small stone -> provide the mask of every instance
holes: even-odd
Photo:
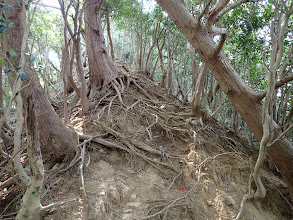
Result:
[[[118,204],[120,201],[120,195],[117,189],[118,188],[116,188],[112,186],[110,186],[107,191],[107,195],[108,199],[112,202],[110,203]]]
[[[208,200],[207,203],[208,206],[213,206],[213,202],[210,200]]]
[[[130,199],[131,201],[135,201],[137,199],[137,195],[135,194],[131,194]]]
[[[134,211],[131,209],[127,209],[123,211],[125,212],[123,213],[130,213]]]
[[[131,193],[131,189],[126,185],[121,182],[118,182],[116,185],[116,187],[119,193],[121,202],[127,202],[129,199]]]
[[[101,191],[98,193],[98,196],[103,196],[107,193],[104,191],[105,190]]]
[[[124,214],[122,217],[123,220],[127,220],[131,219],[132,215],[130,214]]]
[[[225,196],[224,199],[225,204],[228,206],[235,206],[236,203],[234,199],[230,196]]]
[[[130,202],[126,204],[128,207],[136,207],[136,208],[140,206],[141,203],[139,202]]]

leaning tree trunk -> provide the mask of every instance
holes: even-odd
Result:
[[[98,89],[103,88],[110,83],[113,79],[118,77],[119,73],[117,68],[107,53],[105,42],[103,34],[103,30],[101,24],[100,11],[100,7],[102,3],[102,0],[86,0],[85,3],[84,20],[85,18],[85,39],[89,65],[89,77],[90,97]]]
[[[242,116],[259,141],[262,139],[263,134],[261,108],[261,105],[257,96],[250,87],[245,84],[230,63],[225,55],[219,51],[220,47],[216,45],[206,27],[202,25],[199,17],[198,19],[194,18],[186,8],[183,2],[176,0],[157,0],[158,4],[165,10],[176,25],[190,42],[216,79],[221,87],[221,89],[227,96]],[[291,197],[293,194],[293,148],[291,143],[285,138],[281,138],[268,148],[268,154],[269,156],[275,164],[291,190]],[[280,130],[275,122],[274,126],[277,131],[275,133],[275,137],[279,136]]]
[[[42,153],[46,155],[52,155],[54,159],[61,158],[65,155],[73,156],[78,142],[76,133],[72,130],[66,127],[62,121],[58,116],[50,104],[43,90],[35,73],[30,69],[26,69],[25,73],[28,79],[23,82],[24,89],[21,90],[21,94],[25,106],[28,102],[35,103],[39,103],[40,107],[39,124],[39,128],[40,142]],[[14,28],[9,29],[7,33],[3,35],[3,51],[9,60],[10,61],[5,63],[6,67],[10,68],[10,63],[15,67],[19,65],[19,58],[12,58],[9,53],[9,49],[12,48],[16,53],[21,54],[21,48],[22,40],[25,28],[24,29],[25,22],[22,18],[22,13],[27,13],[21,9],[6,10],[6,16],[9,21],[14,23]],[[3,3],[14,6],[18,4],[18,0],[5,0]],[[10,72],[9,82],[12,86],[15,79],[12,77],[12,73]],[[36,95],[31,96],[31,92]],[[31,114],[26,117],[31,117]],[[22,51],[24,54],[26,51]]]

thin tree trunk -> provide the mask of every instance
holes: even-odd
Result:
[[[108,5],[110,3],[106,3],[105,12],[106,19],[107,25],[107,32],[110,44],[110,52],[113,62],[115,57],[114,55],[113,42],[112,43],[111,31],[109,18],[109,14]]]
[[[143,23],[143,1],[141,1],[141,14],[140,29],[139,28],[140,32],[138,35],[139,37],[139,48],[138,52],[139,50],[138,63],[138,70],[141,71],[142,71],[143,59],[142,55],[143,51],[143,36],[142,38],[143,32],[142,34],[143,28],[142,29]]]
[[[200,100],[202,93],[204,85],[204,83],[207,73],[207,65],[204,63],[200,72],[195,88],[191,102],[191,105],[192,113],[197,116],[201,116],[202,114],[201,109],[201,105]]]
[[[28,131],[28,135],[27,139],[28,145],[27,150],[29,161],[29,165],[31,170],[32,176],[27,189],[22,199],[22,203],[19,211],[16,217],[16,220],[37,220],[41,219],[41,208],[40,197],[43,185],[44,173],[44,169],[40,145],[39,122],[40,122],[39,117],[40,107],[39,103],[32,103],[28,100],[27,107],[27,115],[31,116],[27,122]]]
[[[195,57],[193,49],[190,48],[189,51],[190,51],[191,59],[192,75],[192,90],[194,93],[195,89],[196,83],[199,76],[198,67]],[[191,47],[190,45],[189,47]]]
[[[81,59],[80,44],[80,38],[82,22],[82,17],[83,9],[82,7],[81,11],[79,7],[80,5],[79,1],[75,7],[74,28],[74,32],[73,32],[67,19],[68,12],[69,8],[68,7],[65,9],[64,1],[58,0],[60,5],[62,14],[64,19],[65,25],[69,33],[73,40],[75,47],[73,45],[73,48],[75,48],[75,54],[77,66],[77,68],[81,83],[80,95],[81,99],[81,103],[83,111],[87,111],[90,109],[90,105],[89,101],[87,97],[87,89],[84,74],[85,76],[84,71],[82,65]],[[72,56],[74,56],[73,53]]]
[[[62,53],[61,68],[61,74],[63,78],[63,75],[67,78],[68,73],[70,65],[70,57],[68,45],[68,41],[66,35],[66,30],[64,26],[64,41],[61,48]],[[66,93],[70,93],[73,92],[73,88],[69,81],[70,80],[65,79],[66,83]]]
[[[162,51],[165,44],[165,38],[164,36],[162,44],[163,45],[159,46],[159,41],[157,41],[158,54],[158,58],[160,62],[160,64],[162,71],[162,78],[160,84],[160,85],[162,88],[166,88],[166,83],[167,71],[164,65],[163,58],[163,56]]]
[[[173,78],[173,55],[170,48],[168,49],[168,53],[167,70],[167,89],[169,94],[172,94]]]
[[[0,108],[3,109],[3,77],[2,72],[3,68],[3,64],[1,64],[0,67]],[[1,57],[1,60],[3,60],[3,57]]]

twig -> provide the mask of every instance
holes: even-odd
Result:
[[[292,127],[293,129],[293,123],[283,132],[273,141],[269,144],[268,144],[267,148],[268,146],[268,148],[273,145],[278,141],[285,135],[287,135],[285,134],[291,130]]]
[[[75,199],[72,199],[65,201],[53,203],[49,205],[45,206],[42,206],[41,209],[42,212],[49,210],[47,209],[52,209],[57,206],[60,206],[69,202],[76,201],[77,199],[78,198],[73,198]]]
[[[166,191],[167,192],[168,192],[174,183],[177,178],[182,174],[182,170],[180,173],[173,178],[172,183],[171,183]]]
[[[198,21],[200,24],[200,21],[203,16],[207,11],[210,4],[211,4],[212,0],[209,0],[209,1],[206,6],[202,13],[198,16]]]
[[[5,208],[0,215],[0,216],[4,216],[3,215],[10,205],[19,199],[21,196],[19,193],[16,197],[15,195],[15,199],[14,197],[12,201],[11,199],[11,201]]]
[[[81,180],[83,191],[85,201],[87,197],[86,194],[85,186],[84,182],[83,169],[84,164],[85,152],[85,144],[84,144],[81,150],[81,157],[80,170]]]
[[[278,192],[286,202],[292,210],[293,212],[293,206],[292,205],[288,200],[280,191],[275,185],[273,182],[273,181],[266,177],[266,178],[269,182],[273,184],[273,186]]]
[[[234,9],[242,4],[249,2],[257,3],[256,2],[258,1],[256,0],[242,0],[238,2],[232,5],[231,5],[228,7],[221,13],[215,18],[215,22],[219,21],[219,19],[225,15],[225,14]]]
[[[157,123],[158,121],[158,116],[154,114],[151,115],[155,116],[156,120],[155,122],[154,122],[146,128],[146,130],[148,134],[151,141],[153,140],[151,133],[151,127]],[[150,128],[150,132],[149,130]]]

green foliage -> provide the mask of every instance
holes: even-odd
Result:
[[[4,73],[9,73],[11,71],[15,71],[15,69],[13,68],[7,68],[9,69],[4,69]]]
[[[25,81],[27,79],[27,75],[23,72],[21,73],[18,74],[18,75],[22,81]]]
[[[7,10],[16,9],[16,7],[11,6],[4,3],[0,3],[0,8],[3,8]]]
[[[0,14],[1,14],[0,19],[0,34],[4,34],[9,30],[7,29],[12,28],[14,27],[14,23],[9,23],[7,20],[6,16],[5,11],[1,11]],[[2,8],[6,10],[16,9],[16,7],[13,7],[9,5],[2,3],[0,3],[0,8]]]
[[[16,53],[13,48],[9,48],[9,55],[14,58],[16,58],[20,55]]]

